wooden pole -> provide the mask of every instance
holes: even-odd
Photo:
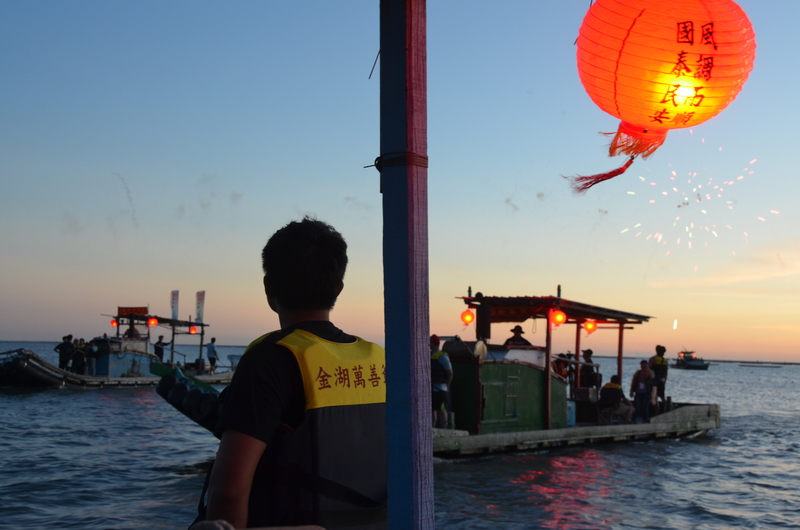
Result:
[[[619,325],[618,346],[617,369],[617,373],[622,383],[623,371],[623,337],[625,322],[620,322]]]
[[[551,366],[550,366],[552,342],[552,326],[551,315],[554,309],[549,309],[547,313],[547,324],[545,352],[544,397],[544,429],[551,429]]]
[[[380,83],[380,158],[377,164],[381,174],[381,188],[383,195],[383,239],[386,349],[389,530],[434,529],[434,523],[429,334],[427,202],[426,13],[425,0],[380,0],[380,46],[381,60]]]

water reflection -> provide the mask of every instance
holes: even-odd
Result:
[[[510,480],[511,484],[523,487],[528,494],[527,500],[533,505],[539,506],[547,515],[540,520],[541,528],[577,528],[593,520],[592,498],[613,496],[616,490],[610,486],[611,478],[611,470],[615,466],[602,454],[588,449],[574,454],[553,456],[547,455],[527,455],[515,458],[509,458],[508,462],[515,467],[520,466],[526,468],[523,472]]]

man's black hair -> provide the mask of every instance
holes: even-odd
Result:
[[[306,216],[302,221],[293,221],[277,231],[269,240],[262,251],[262,265],[265,276],[272,285],[275,297],[284,308],[294,311],[330,309],[334,306],[344,277],[347,264],[347,245],[341,234],[328,224]]]

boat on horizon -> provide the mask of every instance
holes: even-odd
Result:
[[[218,374],[207,374],[202,353],[205,323],[179,320],[150,315],[149,307],[119,307],[111,322],[116,332],[112,338],[104,334],[89,341],[90,348],[85,355],[94,357],[95,375],[88,375],[88,366],[78,374],[69,366],[62,368],[49,362],[33,352],[25,349],[18,349],[0,353],[0,387],[37,388],[55,388],[62,387],[78,389],[121,388],[157,385],[164,371],[179,367],[199,380],[212,384],[227,384],[232,376],[232,372],[222,372]],[[194,360],[175,349],[175,338],[180,335],[193,335],[199,338],[198,358]],[[169,361],[156,355],[151,339],[151,329],[158,326],[168,328],[172,332],[170,342],[163,345],[159,352],[169,354]],[[174,360],[177,355],[183,362]]]
[[[678,353],[678,357],[670,367],[675,369],[696,370],[707,370],[710,365],[710,362],[706,362],[701,358],[697,358],[694,351],[687,351],[685,350]]]

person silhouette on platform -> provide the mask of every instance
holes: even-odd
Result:
[[[521,336],[524,332],[521,326],[517,325],[513,329],[509,330],[514,334],[504,342],[503,347],[508,349],[512,348],[516,346],[531,346],[531,343]]]

